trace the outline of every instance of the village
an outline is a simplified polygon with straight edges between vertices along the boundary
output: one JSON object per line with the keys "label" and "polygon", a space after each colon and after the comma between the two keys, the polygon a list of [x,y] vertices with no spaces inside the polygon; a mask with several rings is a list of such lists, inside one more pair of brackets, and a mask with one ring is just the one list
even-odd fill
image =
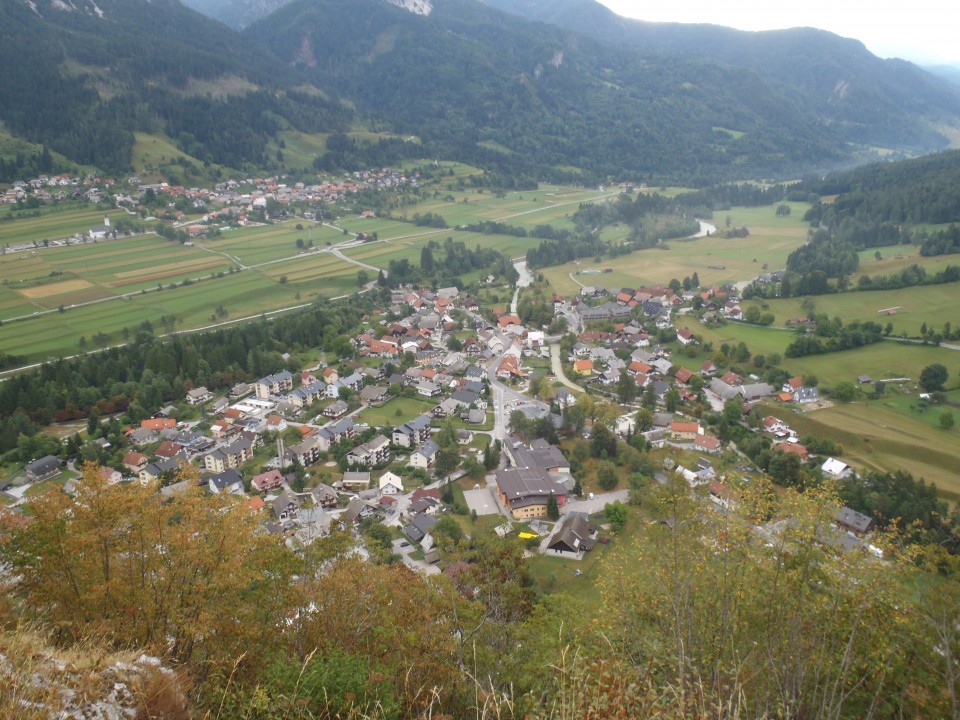
{"label": "village", "polygon": [[[443,565],[437,533],[467,531],[481,518],[490,518],[500,536],[519,535],[532,553],[577,560],[617,533],[610,521],[634,496],[638,468],[654,483],[683,482],[715,512],[729,512],[752,479],[760,476],[748,456],[725,441],[715,422],[718,416],[750,430],[790,473],[837,479],[849,477],[855,470],[839,459],[813,452],[787,423],[754,408],[778,404],[807,408],[823,404],[817,389],[795,375],[774,386],[756,376],[718,367],[711,352],[695,372],[678,364],[697,356],[699,341],[686,322],[694,305],[712,317],[738,318],[740,310],[734,287],[688,290],[584,287],[576,298],[551,297],[553,313],[571,332],[557,336],[524,325],[515,308],[486,308],[454,287],[436,289],[408,287],[392,291],[388,306],[371,314],[350,340],[350,352],[331,364],[285,369],[215,394],[204,387],[185,386],[184,398],[124,431],[125,447],[116,449],[95,426],[84,446],[94,446],[105,482],[156,483],[165,496],[184,491],[191,482],[234,499],[261,518],[263,528],[297,551],[341,528],[353,531],[368,544],[380,542],[417,572],[438,573]],[[70,491],[83,464],[50,455],[34,461],[1,486],[10,505],[23,504],[44,485]],[[880,553],[870,542],[871,518],[842,507],[824,541],[845,549]],[[607,446],[587,462],[584,447]],[[612,483],[600,479],[602,464],[612,468]],[[188,480],[176,481],[184,464],[194,469]]]}
{"label": "village", "polygon": [[[71,201],[122,209],[135,221],[149,222],[162,219],[184,228],[189,237],[201,237],[225,227],[243,227],[253,222],[271,219],[270,211],[282,216],[293,205],[301,208],[296,214],[306,220],[317,220],[322,213],[318,208],[342,202],[363,191],[386,192],[417,189],[419,182],[418,174],[384,168],[352,172],[340,177],[318,178],[315,183],[287,182],[285,177],[229,179],[215,184],[213,188],[186,187],[165,182],[146,183],[134,174],[121,181],[92,174],[81,177],[68,175],[40,176],[15,182],[0,195],[0,206],[13,205],[27,209]],[[107,220],[104,224],[91,227],[89,231],[67,237],[17,243],[0,248],[0,254],[100,241],[128,232],[129,228],[117,229]]]}

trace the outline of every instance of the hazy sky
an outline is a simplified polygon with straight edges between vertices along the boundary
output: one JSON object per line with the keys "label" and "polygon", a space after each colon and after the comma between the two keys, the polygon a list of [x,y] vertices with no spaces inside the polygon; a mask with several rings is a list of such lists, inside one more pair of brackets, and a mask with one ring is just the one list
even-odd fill
{"label": "hazy sky", "polygon": [[598,0],[620,15],[656,22],[710,23],[745,30],[762,30],[806,26],[819,28],[862,41],[871,52],[881,57],[900,57],[922,64],[945,63],[960,64],[960,43],[957,36],[957,7],[943,0],[911,0],[907,2],[884,2],[861,3],[848,0],[809,0],[796,4],[770,2],[770,0],[736,0],[727,3],[704,0],[672,0],[646,3],[641,0]]}

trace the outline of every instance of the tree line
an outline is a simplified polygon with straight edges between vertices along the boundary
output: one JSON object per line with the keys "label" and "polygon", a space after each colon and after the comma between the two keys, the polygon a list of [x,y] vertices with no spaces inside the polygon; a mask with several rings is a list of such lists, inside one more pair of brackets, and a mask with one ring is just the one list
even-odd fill
{"label": "tree line", "polygon": [[319,346],[328,347],[359,324],[361,316],[379,303],[375,296],[369,294],[354,297],[349,302],[323,303],[303,312],[214,331],[157,338],[149,321],[136,328],[127,345],[47,363],[37,369],[19,373],[0,384],[0,452],[16,450],[20,436],[33,436],[43,425],[82,418],[96,411],[100,416],[125,411],[133,423],[150,416],[165,404],[182,398],[185,383],[216,389],[228,388],[239,382],[251,381],[286,367],[281,353]]}

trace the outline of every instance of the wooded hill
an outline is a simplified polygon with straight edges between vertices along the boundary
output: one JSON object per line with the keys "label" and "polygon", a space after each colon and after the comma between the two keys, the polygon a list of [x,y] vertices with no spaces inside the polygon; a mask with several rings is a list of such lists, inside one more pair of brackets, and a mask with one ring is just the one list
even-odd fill
{"label": "wooded hill", "polygon": [[668,175],[693,185],[720,176],[793,171],[806,167],[834,165],[850,160],[850,154],[831,130],[812,117],[788,94],[780,92],[758,74],[702,60],[648,55],[608,45],[551,26],[519,20],[472,0],[437,1],[429,16],[417,15],[379,0],[297,0],[248,29],[245,34],[264,43],[286,61],[294,63],[363,110],[390,118],[399,132],[417,132],[438,154],[488,166],[492,163],[552,169],[553,180],[576,179],[566,168],[585,168],[595,177],[607,175],[645,179]]}
{"label": "wooded hill", "polygon": [[[884,60],[870,53],[861,42],[809,27],[760,32],[747,32],[710,24],[654,23],[620,17],[594,0],[487,0],[488,4],[504,11],[584,34],[603,43],[640,50],[646,54],[701,59],[755,72],[771,82],[778,91],[794,98],[804,115],[819,117],[831,134],[851,142],[920,150],[940,145],[934,125],[943,122],[953,123],[960,104],[958,96],[945,81],[904,60]],[[794,20],[799,26],[805,22],[802,10]]]}
{"label": "wooded hill", "polygon": [[[930,127],[960,112],[958,91],[911,65],[881,62],[856,43],[824,33],[800,34],[785,45],[775,34],[749,47],[735,33],[727,43],[705,36],[671,46],[657,27],[661,43],[617,44],[511,16],[476,0],[436,0],[429,16],[417,15],[381,0],[296,0],[241,34],[169,0],[79,2],[0,0],[0,60],[20,70],[0,77],[0,120],[11,133],[65,155],[69,160],[114,171],[130,168],[133,131],[164,132],[197,161],[241,169],[276,166],[280,158],[266,156],[283,129],[322,134],[344,132],[359,114],[380,128],[423,137],[422,155],[462,160],[500,172],[503,176],[594,183],[611,177],[701,185],[717,179],[762,176],[786,177],[856,163],[873,151],[852,143],[877,144],[905,153],[929,152],[946,144]],[[697,54],[689,46],[729,47],[729,53]],[[243,5],[269,11],[277,3],[263,2]],[[824,95],[827,85],[843,92]],[[318,167],[338,166],[321,158]]]}
{"label": "wooded hill", "polygon": [[167,133],[201,161],[237,167],[263,165],[267,140],[281,128],[292,127],[307,132],[345,130],[351,114],[313,91],[294,73],[234,32],[172,0],[103,0],[98,3],[73,3],[73,8],[48,0],[37,0],[29,5],[21,0],[0,1],[0,60],[5,68],[17,68],[0,76],[0,120],[11,133],[61,153],[71,161],[112,171],[130,169],[134,130]]}
{"label": "wooded hill", "polygon": [[[795,185],[791,192],[823,197],[804,216],[811,224],[810,242],[791,253],[787,262],[788,276],[779,288],[780,296],[818,294],[846,289],[850,276],[859,268],[859,251],[903,244],[920,244],[920,255],[940,255],[960,252],[960,233],[955,226],[930,230],[914,225],[955,223],[960,219],[960,203],[955,192],[960,180],[960,151],[951,151],[895,163],[878,163]],[[957,281],[958,275],[956,266],[928,276],[923,268],[914,265],[896,277],[859,279],[859,288],[869,290]],[[839,279],[836,287],[827,283],[830,277]]]}

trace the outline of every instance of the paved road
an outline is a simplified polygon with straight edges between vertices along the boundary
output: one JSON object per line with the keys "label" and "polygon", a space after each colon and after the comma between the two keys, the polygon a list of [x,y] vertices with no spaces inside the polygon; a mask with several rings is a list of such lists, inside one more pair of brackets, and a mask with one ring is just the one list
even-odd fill
{"label": "paved road", "polygon": [[591,514],[603,511],[604,507],[607,503],[612,503],[618,500],[623,503],[627,502],[629,490],[619,490],[607,493],[596,494],[592,500],[588,498],[580,500],[572,500],[566,503],[561,512],[564,514],[571,512],[585,512]]}
{"label": "paved road", "polygon": [[[416,572],[426,574],[438,574],[441,572],[439,567],[421,560],[415,559],[409,556],[417,549],[411,542],[404,540],[394,540],[392,543],[393,552],[401,557],[404,564]],[[406,543],[406,548],[401,544]]]}
{"label": "paved road", "polygon": [[565,375],[562,366],[561,349],[559,343],[551,344],[550,346],[552,371],[557,379],[568,388],[577,392],[583,392],[583,388],[569,380]]}
{"label": "paved road", "polygon": [[532,284],[533,278],[527,269],[525,257],[514,262],[514,266],[519,275],[510,307],[510,314],[517,314],[518,299],[521,289],[527,287]]}
{"label": "paved road", "polygon": [[532,398],[509,387],[498,380],[495,374],[500,360],[496,360],[487,367],[488,378],[491,389],[494,414],[494,427],[491,433],[493,438],[503,440],[508,431],[509,414],[515,409],[531,408],[540,413],[548,413],[550,406],[546,403]]}

